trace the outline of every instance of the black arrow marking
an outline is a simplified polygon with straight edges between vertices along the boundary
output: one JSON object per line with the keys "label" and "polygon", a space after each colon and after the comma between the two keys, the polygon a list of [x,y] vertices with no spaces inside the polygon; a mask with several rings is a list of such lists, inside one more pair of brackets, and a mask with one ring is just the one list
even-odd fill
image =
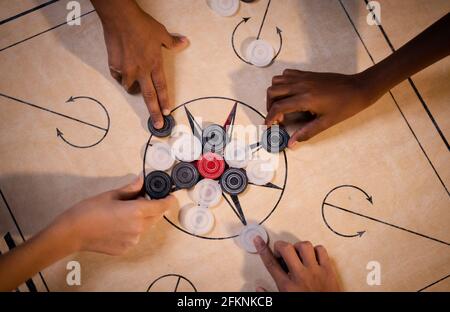
{"label": "black arrow marking", "polygon": [[243,211],[238,197],[237,195],[230,195],[230,197],[233,203],[232,204],[223,192],[222,194],[228,204],[239,219],[243,224],[243,225],[247,225],[247,222]]}
{"label": "black arrow marking", "polygon": [[237,210],[241,216],[242,218],[242,223],[245,225],[247,225],[247,222],[243,211],[239,200],[238,195],[232,195],[230,196]]}
{"label": "black arrow marking", "polygon": [[421,237],[426,238],[445,245],[450,246],[450,243],[431,237],[402,227],[386,222],[382,220],[378,219],[365,215],[346,209],[329,203],[325,203],[323,204],[346,212],[365,218],[385,225],[404,231]]}
{"label": "black arrow marking", "polygon": [[272,63],[273,63],[279,55],[281,51],[283,42],[282,34],[282,30],[278,27],[276,27],[277,33],[279,36],[280,43],[279,48],[277,52],[272,60],[271,64]]}
{"label": "black arrow marking", "polygon": [[244,222],[241,215],[239,213],[234,206],[229,200],[223,192],[222,195],[228,204],[239,219],[243,224]]}
{"label": "black arrow marking", "polygon": [[187,116],[190,127],[194,136],[197,137],[202,143],[202,128],[197,122],[194,117],[187,108],[188,107],[184,106],[185,112]]}
{"label": "black arrow marking", "polygon": [[[247,22],[250,18],[251,17],[245,17],[237,24],[232,33],[231,41],[233,50],[237,57],[246,64],[253,65],[251,62],[245,60],[237,51],[235,45],[234,39],[236,32],[240,25]],[[283,43],[282,34],[281,35],[282,31],[279,27],[276,27],[277,35],[278,33],[280,43],[279,44],[279,48],[277,52],[272,60],[270,64],[274,64],[273,63],[279,55],[281,51]],[[263,27],[265,22],[269,7],[271,3],[271,0],[269,0],[258,32],[256,39],[256,40],[260,39]]]}
{"label": "black arrow marking", "polygon": [[328,192],[323,201],[321,209],[322,217],[325,224],[332,232],[342,237],[350,238],[357,237],[362,237],[366,231],[359,231],[354,234],[347,234],[341,233],[332,228],[328,222],[327,222],[324,211],[325,206],[329,206],[326,201],[330,194],[336,190],[342,188],[351,188],[356,189],[363,193],[366,197],[366,200],[370,202],[369,203],[373,205],[373,198],[365,191],[359,187],[352,185],[342,185],[334,188]]}
{"label": "black arrow marking", "polygon": [[104,105],[97,100],[91,97],[85,96],[79,96],[75,97],[71,96],[66,102],[66,103],[70,103],[74,102],[79,99],[87,99],[93,101],[102,107],[107,117],[107,126],[108,127],[104,128],[97,126],[95,126],[95,128],[103,130],[104,132],[103,136],[96,142],[92,144],[83,146],[84,145],[77,145],[73,143],[72,143],[65,138],[64,137],[62,131],[57,128],[56,127],[57,137],[59,138],[67,144],[75,148],[85,149],[88,148],[93,147],[97,145],[102,142],[107,135],[109,131],[110,125],[110,119],[109,114]]}
{"label": "black arrow marking", "polygon": [[270,188],[275,189],[282,190],[284,189],[272,183],[270,183],[270,182],[264,185],[260,185],[249,182],[248,184],[251,185],[262,187]]}
{"label": "black arrow marking", "polygon": [[240,25],[247,22],[250,18],[251,17],[246,17],[242,19],[242,21],[237,24],[232,33],[231,42],[233,50],[237,57],[243,62],[247,64],[251,65],[253,64],[247,61],[242,57],[240,55],[237,51],[235,47],[234,39],[235,35],[236,32]]}
{"label": "black arrow marking", "polygon": [[86,125],[102,130],[106,131],[107,129],[104,128],[90,123],[58,112],[39,106],[20,99],[1,93],[0,92],[0,96],[20,103],[25,104],[31,107],[39,109],[62,117],[67,118],[74,121],[79,122]]}
{"label": "black arrow marking", "polygon": [[236,101],[225,122],[224,127],[226,129],[227,135],[227,143],[231,141],[232,138],[234,125],[236,116],[237,108],[237,103]]}
{"label": "black arrow marking", "polygon": [[78,146],[69,142],[63,137],[63,133],[57,128],[56,129],[57,133],[57,137],[61,138],[65,142],[70,145],[77,148],[85,148],[92,147],[100,143],[106,136],[109,131],[110,125],[110,119],[109,114],[105,107],[97,100],[93,98],[84,96],[74,97],[70,97],[65,103],[73,102],[77,99],[81,99],[83,98],[91,100],[95,102],[100,105],[105,112],[107,117],[107,127],[105,128],[73,117],[65,114],[60,113],[26,101],[21,99],[16,98],[2,93],[0,93],[0,96],[13,101],[30,106],[31,107],[47,112],[58,116],[66,118],[97,129],[101,130],[105,132],[101,139],[97,142],[91,145],[87,146]]}

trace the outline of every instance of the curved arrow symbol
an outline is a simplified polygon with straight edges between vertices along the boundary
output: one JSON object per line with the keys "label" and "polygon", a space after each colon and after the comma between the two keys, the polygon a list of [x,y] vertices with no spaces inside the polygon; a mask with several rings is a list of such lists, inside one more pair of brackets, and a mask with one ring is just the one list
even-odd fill
{"label": "curved arrow symbol", "polygon": [[244,17],[241,22],[240,21],[234,29],[232,33],[231,42],[233,50],[237,57],[242,61],[247,64],[252,65],[251,63],[247,61],[242,57],[240,56],[235,47],[234,41],[234,37],[236,32],[240,25],[247,22],[250,18],[251,17]]}
{"label": "curved arrow symbol", "polygon": [[[235,46],[235,35],[237,30],[242,24],[247,23],[250,18],[251,17],[245,17],[237,24],[232,33],[231,40],[232,47],[234,52],[239,59],[243,62],[249,65],[253,65],[252,63],[244,59],[238,52]],[[282,35],[282,30],[278,27],[276,27],[276,31],[279,37],[279,47],[277,52],[269,65],[273,64],[273,63],[281,52],[283,42]],[[261,35],[262,30],[267,14],[271,1],[272,0],[269,0],[265,11],[264,16],[259,29],[258,34],[256,39],[259,39]]]}
{"label": "curved arrow symbol", "polygon": [[342,210],[347,211],[347,210],[331,204],[327,202],[329,195],[338,189],[345,188],[351,188],[356,189],[363,193],[366,197],[366,199],[372,206],[373,204],[373,198],[367,192],[360,188],[356,186],[352,185],[342,185],[334,188],[328,192],[324,199],[322,203],[321,211],[322,213],[322,217],[325,224],[332,232],[342,237],[352,238],[355,237],[362,237],[366,231],[365,230],[356,232],[355,234],[347,234],[341,233],[332,228],[328,222],[327,222],[324,211],[325,206],[327,206],[335,208]]}
{"label": "curved arrow symbol", "polygon": [[92,144],[88,145],[79,145],[72,143],[65,138],[63,133],[60,129],[56,128],[57,137],[67,144],[75,148],[78,148],[83,149],[92,147],[97,145],[102,142],[107,135],[109,131],[110,127],[110,119],[109,114],[105,107],[102,103],[95,99],[91,97],[85,96],[79,96],[75,97],[71,96],[66,102],[67,103],[75,102],[76,100],[81,99],[87,99],[92,101],[98,104],[104,111],[106,115],[107,119],[107,124],[106,128],[101,127],[93,124],[88,123],[84,123],[86,124],[93,127],[98,129],[104,131],[104,133],[102,137],[96,142]]}

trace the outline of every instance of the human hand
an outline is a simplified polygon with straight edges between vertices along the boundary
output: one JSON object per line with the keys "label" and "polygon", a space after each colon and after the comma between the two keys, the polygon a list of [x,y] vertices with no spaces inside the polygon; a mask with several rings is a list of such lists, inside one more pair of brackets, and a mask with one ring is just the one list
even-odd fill
{"label": "human hand", "polygon": [[185,48],[188,44],[188,39],[184,37],[171,35],[164,26],[142,10],[134,1],[115,0],[111,1],[98,0],[93,2],[102,20],[106,45],[108,53],[108,60],[111,75],[122,85],[127,92],[134,93],[141,92],[155,127],[159,129],[163,126],[163,119],[162,114],[166,115],[170,114],[171,107],[168,94],[161,48],[164,47],[170,50],[179,50]]}
{"label": "human hand", "polygon": [[377,99],[369,93],[365,86],[366,86],[364,75],[360,74],[354,75],[347,75],[332,73],[323,73],[305,72],[297,70],[286,69],[281,76],[274,76],[272,82],[272,86],[267,89],[267,106],[268,114],[265,122],[269,126],[275,123],[282,123],[286,114],[297,112],[307,112],[311,114],[313,119],[299,125],[299,129],[294,132],[289,142],[289,147],[292,147],[298,141],[305,141],[332,126],[356,114],[374,102]]}
{"label": "human hand", "polygon": [[121,255],[138,243],[141,236],[147,229],[159,221],[166,211],[177,208],[178,204],[175,198],[171,196],[161,200],[148,200],[139,196],[143,183],[142,177],[132,183],[121,188],[103,193],[80,202],[68,210],[56,219],[54,228],[58,228],[69,232],[70,242],[74,246],[73,251],[91,251],[114,255]]}
{"label": "human hand", "polygon": [[[274,245],[274,252],[272,252],[268,245],[258,236],[254,240],[254,244],[266,268],[274,280],[279,290],[285,292],[335,292],[340,291],[337,275],[327,253],[326,249],[322,246],[313,246],[309,241],[298,242],[293,245],[283,241],[277,241]],[[284,260],[289,271],[285,273],[278,260],[280,257]],[[263,287],[258,287],[256,291],[265,291]]]}

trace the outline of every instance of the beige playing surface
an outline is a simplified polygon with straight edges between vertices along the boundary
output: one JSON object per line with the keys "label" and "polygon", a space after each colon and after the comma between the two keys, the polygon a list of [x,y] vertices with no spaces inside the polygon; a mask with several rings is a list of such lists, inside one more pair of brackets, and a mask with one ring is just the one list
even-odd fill
{"label": "beige playing surface", "polygon": [[[442,133],[441,137],[409,82],[403,82],[369,109],[287,152],[287,183],[281,202],[264,224],[272,243],[280,238],[289,241],[306,240],[326,246],[336,265],[344,289],[351,291],[416,291],[450,275],[450,205],[448,189],[450,182],[450,162],[444,138],[450,138],[450,59],[446,58],[413,77],[417,89]],[[88,0],[81,0],[81,26],[65,26],[67,1],[63,0],[0,26],[0,93],[107,129],[106,114],[98,104],[85,98],[65,103],[71,96],[92,97],[104,105],[112,122],[104,140],[91,148],[77,148],[70,145],[89,146],[103,138],[104,130],[0,96],[0,186],[3,197],[0,201],[0,245],[2,253],[8,250],[4,236],[9,232],[17,244],[23,241],[13,217],[26,240],[44,227],[57,215],[81,199],[123,185],[142,172],[144,151],[149,135],[146,126],[148,114],[140,96],[130,96],[110,77],[100,21]],[[379,28],[366,23],[367,10],[363,0],[330,1],[326,0],[272,0],[261,36],[278,49],[280,40],[275,27],[282,29],[283,48],[274,64],[267,68],[255,68],[238,59],[231,46],[231,33],[244,16],[252,18],[236,30],[235,43],[239,54],[241,43],[257,34],[267,3],[263,0],[250,4],[241,3],[240,10],[234,17],[220,17],[208,8],[204,0],[141,1],[141,5],[171,31],[187,35],[192,44],[180,54],[165,53],[166,71],[174,105],[205,96],[224,96],[244,102],[265,114],[265,92],[273,77],[286,68],[354,73],[373,65],[369,53],[376,63],[392,52]],[[166,274],[182,274],[178,290],[192,290],[189,280],[200,291],[229,291],[252,290],[258,284],[272,290],[276,288],[257,255],[247,254],[232,240],[208,240],[190,236],[163,221],[145,235],[138,246],[124,257],[113,257],[89,253],[73,255],[44,270],[42,276],[51,291],[146,291],[153,281]],[[450,10],[450,2],[446,0],[381,0],[381,23],[394,48],[398,48]],[[249,219],[262,220],[273,207],[281,191],[252,186],[242,198],[242,207]],[[206,121],[224,121],[234,102],[207,100],[193,103],[192,111]],[[241,224],[224,200],[215,208],[216,226],[210,236],[235,234]],[[1,21],[46,1],[1,1]],[[81,263],[81,286],[67,286],[66,265],[71,258]],[[381,286],[369,286],[366,280],[370,260],[381,264]],[[258,115],[240,105],[237,120],[245,124],[263,123]],[[179,277],[171,276],[154,284],[153,290],[173,291]],[[426,289],[450,291],[449,278]],[[282,186],[285,170],[282,162],[273,183]],[[38,290],[46,290],[41,277],[33,278]],[[346,211],[322,203],[332,188],[351,184],[332,191],[325,202],[348,210]],[[180,123],[187,123],[180,109],[175,116]],[[366,195],[355,187],[360,188],[373,198],[373,205],[366,200]],[[64,134],[58,138],[56,127]],[[360,238],[356,232],[366,231]]]}

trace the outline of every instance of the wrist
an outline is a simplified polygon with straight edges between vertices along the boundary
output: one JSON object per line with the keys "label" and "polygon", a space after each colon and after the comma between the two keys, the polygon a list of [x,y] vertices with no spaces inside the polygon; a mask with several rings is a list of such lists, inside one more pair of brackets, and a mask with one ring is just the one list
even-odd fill
{"label": "wrist", "polygon": [[375,65],[357,74],[356,75],[357,79],[359,82],[359,87],[368,106],[374,103],[385,93],[390,89],[386,86],[388,81],[384,76],[382,69],[377,65]]}
{"label": "wrist", "polygon": [[58,242],[58,249],[62,254],[67,255],[77,252],[81,251],[81,240],[79,236],[78,232],[76,228],[76,224],[71,216],[65,213],[56,218],[56,220],[44,231],[49,235],[57,238]]}
{"label": "wrist", "polygon": [[134,0],[91,0],[92,3],[98,14],[100,18],[105,31],[114,31],[121,27],[126,26],[137,16],[142,14],[143,12]]}

